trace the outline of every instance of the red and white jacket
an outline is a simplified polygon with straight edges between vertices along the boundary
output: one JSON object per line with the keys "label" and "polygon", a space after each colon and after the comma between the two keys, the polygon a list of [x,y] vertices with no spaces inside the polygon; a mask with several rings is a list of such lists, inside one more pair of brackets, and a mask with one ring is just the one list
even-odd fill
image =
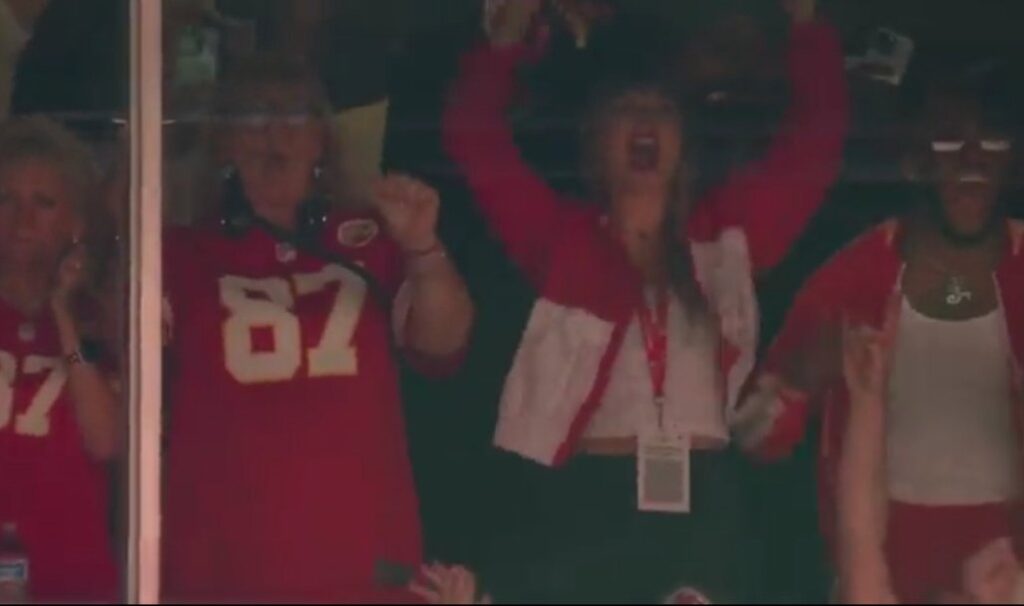
{"label": "red and white jacket", "polygon": [[[904,264],[900,249],[901,223],[891,220],[859,238],[838,253],[815,273],[804,286],[788,313],[786,323],[770,347],[745,393],[739,413],[738,433],[741,445],[763,460],[774,461],[786,458],[801,441],[814,413],[821,412],[823,424],[819,462],[822,529],[830,537],[834,529],[836,474],[849,403],[845,383],[841,378],[813,399],[786,384],[780,371],[797,350],[807,344],[825,323],[836,321],[844,315],[880,328],[889,306],[893,306],[897,323],[903,295],[900,280]],[[1007,221],[1009,245],[996,271],[998,292],[1006,323],[1006,332],[1013,356],[1006,361],[1011,367],[1018,428],[1024,437],[1024,385],[1021,372],[1024,353],[1024,222]]]}
{"label": "red and white jacket", "polygon": [[[643,296],[643,280],[609,232],[599,209],[562,198],[523,162],[505,115],[517,89],[516,72],[528,55],[526,47],[499,49],[480,47],[466,55],[443,122],[446,150],[459,165],[478,206],[507,251],[539,294],[505,385],[495,439],[496,446],[549,466],[564,462],[602,399],[619,346]],[[728,399],[723,405],[732,410],[754,363],[759,320],[752,275],[779,262],[822,202],[838,171],[848,119],[847,93],[839,41],[833,29],[819,22],[793,28],[788,57],[794,104],[765,158],[738,172],[696,206],[682,236],[690,240],[695,274],[721,324],[720,365]]]}

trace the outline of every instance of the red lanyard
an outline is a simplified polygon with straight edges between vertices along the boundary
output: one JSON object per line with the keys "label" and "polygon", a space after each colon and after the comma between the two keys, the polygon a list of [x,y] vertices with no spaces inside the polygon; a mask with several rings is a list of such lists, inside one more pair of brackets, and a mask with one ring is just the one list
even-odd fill
{"label": "red lanyard", "polygon": [[669,296],[665,288],[659,288],[656,292],[654,310],[645,302],[639,306],[638,313],[639,323],[643,338],[655,399],[654,403],[657,408],[659,427],[662,427],[667,371],[668,338],[667,333],[668,311]]}

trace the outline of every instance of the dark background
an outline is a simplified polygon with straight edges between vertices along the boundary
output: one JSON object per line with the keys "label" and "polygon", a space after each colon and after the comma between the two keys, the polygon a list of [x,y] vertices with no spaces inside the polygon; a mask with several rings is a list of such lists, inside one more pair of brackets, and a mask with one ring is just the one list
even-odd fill
{"label": "dark background", "polygon": [[[385,156],[387,167],[415,173],[438,186],[443,195],[442,233],[469,282],[480,313],[465,371],[452,380],[434,384],[407,374],[405,388],[412,455],[418,478],[430,557],[469,564],[493,563],[484,576],[494,576],[501,536],[514,535],[539,506],[533,492],[545,471],[490,447],[501,389],[534,296],[491,238],[439,144],[439,114],[460,53],[477,39],[480,0],[333,0],[321,69],[339,109],[391,96],[391,106]],[[911,82],[900,89],[853,79],[854,120],[843,175],[810,228],[784,264],[761,281],[765,341],[770,338],[792,294],[809,272],[856,233],[905,207],[908,197],[899,185],[898,140],[907,121],[905,102]],[[126,0],[53,0],[22,58],[15,86],[15,112],[90,112],[101,117],[124,115],[128,91]],[[941,71],[961,57],[995,58],[1004,63],[1009,83],[1017,82],[1024,43],[1020,34],[1024,3],[1011,0],[820,0],[824,12],[837,24],[851,53],[858,51],[871,27],[887,26],[915,38],[919,52],[912,69]],[[829,584],[817,530],[812,437],[790,463],[768,467],[750,464],[750,506],[762,520],[763,535],[752,538],[752,548],[764,550],[767,598],[774,602],[819,602],[826,599]],[[657,15],[681,42],[696,39],[730,13],[747,13],[764,26],[764,50],[753,62],[753,77],[764,80],[749,110],[707,120],[706,133],[720,133],[706,174],[721,175],[727,168],[757,155],[785,104],[781,56],[784,25],[773,0],[630,0],[619,3],[630,12]],[[535,87],[548,90],[548,98],[516,115],[522,146],[534,166],[560,188],[575,188],[575,137],[572,82],[583,87],[588,78],[569,53],[552,73],[566,77],[563,91],[541,69],[530,76]],[[262,47],[282,41],[282,12],[290,0],[220,0],[219,7],[230,15],[258,20]],[[91,138],[110,137],[97,119],[74,125]]]}

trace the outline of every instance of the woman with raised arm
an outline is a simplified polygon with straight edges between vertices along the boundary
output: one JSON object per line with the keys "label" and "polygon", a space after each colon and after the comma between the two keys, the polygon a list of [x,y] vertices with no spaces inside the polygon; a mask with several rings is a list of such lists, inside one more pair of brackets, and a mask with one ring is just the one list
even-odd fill
{"label": "woman with raised arm", "polygon": [[516,95],[518,70],[542,49],[546,27],[537,0],[491,4],[487,24],[491,41],[466,54],[445,115],[444,139],[489,226],[539,294],[506,382],[495,438],[496,446],[551,468],[549,486],[539,496],[546,516],[518,559],[538,569],[521,575],[537,585],[531,599],[649,601],[686,582],[720,595],[744,598],[753,574],[746,503],[736,460],[729,449],[734,404],[755,359],[758,319],[752,276],[778,262],[822,201],[838,170],[847,119],[846,91],[839,43],[833,29],[814,19],[813,2],[787,2],[793,18],[788,57],[794,99],[789,115],[766,156],[699,200],[692,200],[686,134],[689,116],[679,107],[672,85],[649,66],[600,88],[583,127],[583,171],[591,186],[591,205],[564,199],[523,163],[505,114]]}

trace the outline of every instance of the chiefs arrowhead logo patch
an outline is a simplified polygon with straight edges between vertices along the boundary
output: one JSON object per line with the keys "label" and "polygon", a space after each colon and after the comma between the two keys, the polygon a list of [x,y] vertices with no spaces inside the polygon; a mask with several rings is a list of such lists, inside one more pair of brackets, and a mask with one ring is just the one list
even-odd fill
{"label": "chiefs arrowhead logo patch", "polygon": [[380,228],[377,222],[371,219],[348,220],[339,225],[337,233],[337,239],[340,244],[347,247],[356,248],[364,247],[371,243],[377,236],[380,232]]}

